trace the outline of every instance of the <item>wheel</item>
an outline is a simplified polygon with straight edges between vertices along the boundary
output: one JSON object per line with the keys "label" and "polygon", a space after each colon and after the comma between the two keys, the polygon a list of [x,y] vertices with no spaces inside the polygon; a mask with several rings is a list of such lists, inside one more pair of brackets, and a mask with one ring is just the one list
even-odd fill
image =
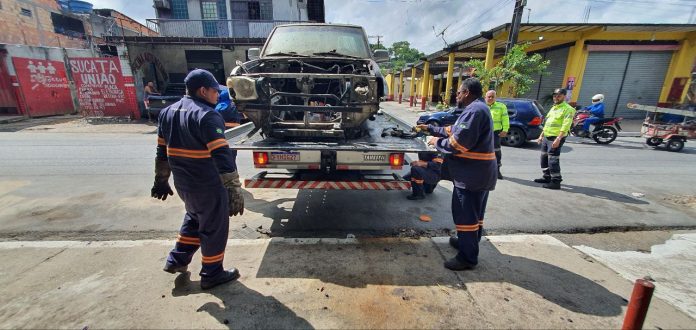
{"label": "wheel", "polygon": [[431,120],[425,123],[428,125],[431,125],[435,127],[439,127],[440,125],[441,124],[437,121],[435,120]]}
{"label": "wheel", "polygon": [[598,132],[593,132],[594,135],[591,137],[599,144],[608,144],[614,141],[618,135],[618,131],[614,127],[610,126],[602,126]]}
{"label": "wheel", "polygon": [[526,141],[526,133],[521,129],[517,127],[509,127],[508,133],[506,137],[502,139],[501,144],[512,147],[521,147]]}
{"label": "wheel", "polygon": [[683,141],[680,139],[670,139],[667,143],[667,149],[670,151],[674,152],[678,152],[682,150],[684,146],[684,141]]}
{"label": "wheel", "polygon": [[662,144],[663,140],[659,138],[653,137],[651,138],[647,138],[646,140],[646,144],[653,147],[658,146],[661,144]]}

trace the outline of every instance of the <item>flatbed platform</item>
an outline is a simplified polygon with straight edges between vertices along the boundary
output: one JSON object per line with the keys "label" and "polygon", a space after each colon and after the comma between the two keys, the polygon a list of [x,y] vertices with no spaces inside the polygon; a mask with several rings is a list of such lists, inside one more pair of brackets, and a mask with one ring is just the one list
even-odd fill
{"label": "flatbed platform", "polygon": [[270,150],[291,151],[314,150],[355,151],[376,152],[393,152],[412,153],[432,151],[427,145],[423,137],[411,138],[403,138],[389,135],[382,137],[385,129],[394,128],[409,132],[412,126],[404,122],[385,114],[377,114],[374,121],[367,121],[369,134],[358,139],[345,140],[341,139],[323,139],[319,141],[290,141],[273,138],[265,138],[261,136],[260,131],[255,132],[253,123],[249,123],[230,129],[225,132],[230,148],[238,150],[253,150],[257,151]]}

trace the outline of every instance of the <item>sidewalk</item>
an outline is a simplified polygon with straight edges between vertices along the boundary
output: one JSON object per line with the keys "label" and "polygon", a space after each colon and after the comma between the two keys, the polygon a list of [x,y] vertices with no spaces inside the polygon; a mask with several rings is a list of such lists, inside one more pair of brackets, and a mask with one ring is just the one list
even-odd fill
{"label": "sidewalk", "polygon": [[[408,102],[399,103],[395,101],[391,101],[389,102],[383,102],[380,104],[382,111],[387,113],[388,115],[395,116],[413,125],[414,125],[419,117],[430,112],[437,112],[434,106],[427,107],[428,111],[421,111],[420,104],[410,107]],[[620,124],[623,130],[618,135],[622,137],[639,137],[643,121],[643,119],[623,119]]]}
{"label": "sidewalk", "polygon": [[[238,282],[203,292],[199,289],[199,253],[194,259],[189,274],[176,276],[160,271],[173,241],[38,242],[0,242],[0,259],[3,265],[0,281],[0,328],[376,328],[620,328],[633,284],[594,260],[548,235],[489,236],[481,241],[480,265],[475,271],[453,272],[442,268],[443,261],[454,255],[455,250],[448,246],[447,238],[419,239],[308,239],[230,240],[224,264],[237,266],[243,275]],[[696,321],[654,296],[644,328],[694,328]]]}

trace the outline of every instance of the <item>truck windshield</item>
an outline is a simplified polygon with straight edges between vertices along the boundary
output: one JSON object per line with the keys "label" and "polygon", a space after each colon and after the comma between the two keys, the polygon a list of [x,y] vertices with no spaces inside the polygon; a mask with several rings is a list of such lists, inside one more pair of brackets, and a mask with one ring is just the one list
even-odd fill
{"label": "truck windshield", "polygon": [[362,29],[353,27],[337,26],[287,26],[277,28],[269,40],[264,52],[264,56],[280,56],[280,54],[312,55],[331,56],[334,54],[339,57],[349,57],[368,58],[370,57],[365,40],[365,36]]}

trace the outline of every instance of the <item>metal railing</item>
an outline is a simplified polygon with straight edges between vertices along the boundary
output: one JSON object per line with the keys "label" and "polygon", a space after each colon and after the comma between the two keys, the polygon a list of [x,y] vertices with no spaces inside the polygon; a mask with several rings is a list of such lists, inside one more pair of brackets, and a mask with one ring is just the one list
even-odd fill
{"label": "metal railing", "polygon": [[157,32],[159,36],[172,37],[221,37],[244,38],[267,38],[274,26],[285,24],[302,23],[298,21],[262,20],[243,20],[239,19],[227,20],[223,20],[183,19],[147,19],[146,22],[148,28]]}

